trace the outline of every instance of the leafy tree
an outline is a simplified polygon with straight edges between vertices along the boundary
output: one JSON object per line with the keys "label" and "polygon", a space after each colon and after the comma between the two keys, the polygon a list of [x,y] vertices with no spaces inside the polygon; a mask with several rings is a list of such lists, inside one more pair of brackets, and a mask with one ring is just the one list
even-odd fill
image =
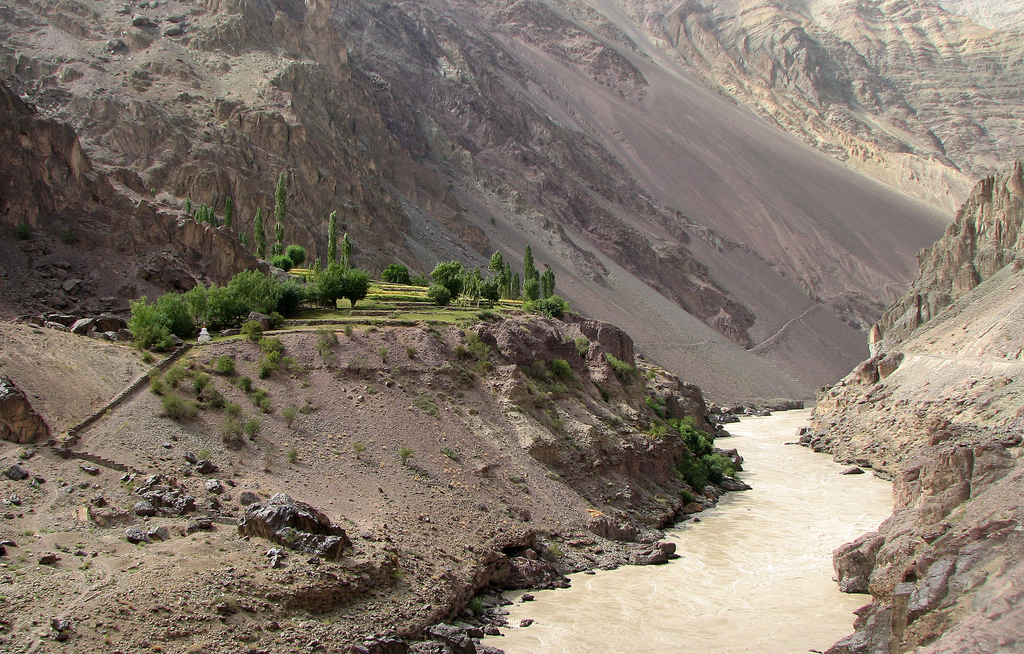
{"label": "leafy tree", "polygon": [[539,282],[539,273],[534,263],[534,259],[530,245],[527,245],[524,254],[524,282],[528,282],[532,280]]}
{"label": "leafy tree", "polygon": [[307,295],[323,306],[336,307],[337,300],[342,297],[342,289],[346,272],[339,263],[331,263],[322,272],[315,268],[311,269]]}
{"label": "leafy tree", "polygon": [[230,229],[233,221],[234,207],[233,199],[229,196],[225,201],[224,206],[224,226]]}
{"label": "leafy tree", "polygon": [[523,300],[529,302],[537,300],[540,296],[540,286],[538,280],[534,279],[527,279],[524,284],[523,289]]}
{"label": "leafy tree", "polygon": [[501,292],[499,283],[495,280],[492,279],[484,282],[481,286],[480,291],[481,297],[491,303],[496,302],[501,299]]}
{"label": "leafy tree", "polygon": [[480,269],[477,268],[472,271],[466,270],[463,276],[463,294],[470,298],[470,300],[478,304],[481,297],[481,289],[484,282]]}
{"label": "leafy tree", "polygon": [[520,298],[521,294],[521,283],[519,274],[515,273],[510,286],[510,291],[509,295],[510,299],[516,299]]}
{"label": "leafy tree", "polygon": [[254,243],[256,250],[255,254],[259,258],[264,258],[266,254],[266,237],[263,213],[262,208],[258,208],[256,214],[254,222]]}
{"label": "leafy tree", "polygon": [[347,233],[345,233],[340,244],[341,250],[341,264],[344,270],[347,271],[351,268],[352,244]]}
{"label": "leafy tree", "polygon": [[333,211],[329,216],[328,229],[328,242],[327,259],[330,264],[337,260],[337,211]]}
{"label": "leafy tree", "polygon": [[381,275],[382,280],[392,283],[399,284],[410,284],[410,276],[408,268],[404,265],[400,264],[391,264],[384,269]]}
{"label": "leafy tree", "polygon": [[248,238],[246,233],[241,231],[238,235],[239,241],[242,245],[243,247],[247,247],[248,245]]}
{"label": "leafy tree", "polygon": [[541,276],[541,296],[544,298],[550,298],[554,293],[555,283],[555,273],[551,268],[547,268]]}
{"label": "leafy tree", "polygon": [[504,262],[503,256],[500,250],[496,250],[492,255],[489,262],[488,269],[496,275],[500,275],[503,272],[505,263]]}
{"label": "leafy tree", "polygon": [[505,261],[503,271],[501,276],[499,279],[500,291],[503,298],[513,298],[511,284],[512,286],[512,275],[509,262]]}
{"label": "leafy tree", "polygon": [[290,279],[281,284],[281,293],[277,307],[278,312],[286,316],[291,316],[298,312],[300,306],[305,294],[305,289],[301,284],[294,280]]}
{"label": "leafy tree", "polygon": [[279,268],[284,271],[290,270],[293,266],[293,262],[288,256],[284,255],[280,255],[276,256],[273,256],[271,260],[271,264],[275,267]]}
{"label": "leafy tree", "polygon": [[186,198],[186,199],[184,203],[184,213],[187,215],[191,215],[192,211],[192,206],[190,198]]}
{"label": "leafy tree", "polygon": [[282,292],[280,283],[271,277],[263,274],[258,271],[243,271],[232,278],[227,287],[245,309],[246,314],[250,311],[255,311],[266,314],[276,310]]}
{"label": "leafy tree", "polygon": [[437,284],[430,287],[427,292],[427,297],[440,306],[447,306],[451,300],[451,295],[447,288],[439,284]]}
{"label": "leafy tree", "polygon": [[156,307],[160,314],[164,325],[174,334],[182,338],[190,338],[196,334],[196,325],[183,295],[176,293],[166,293],[157,300]]}
{"label": "leafy tree", "polygon": [[350,300],[351,308],[355,308],[357,302],[365,298],[369,289],[369,276],[365,271],[358,269],[350,269],[343,278],[341,290],[341,297]]}
{"label": "leafy tree", "polygon": [[172,345],[169,328],[163,324],[162,316],[155,305],[149,305],[147,296],[143,296],[138,300],[129,301],[131,313],[127,328],[131,331],[137,345],[142,348],[152,348],[165,349]]}
{"label": "leafy tree", "polygon": [[463,283],[464,269],[461,263],[457,261],[451,261],[437,264],[431,274],[433,281],[437,284],[444,286],[449,292],[451,300],[457,299],[461,293],[463,288]]}
{"label": "leafy tree", "polygon": [[204,322],[213,327],[224,327],[236,324],[248,313],[248,309],[241,303],[233,292],[226,286],[220,287],[213,285],[207,291],[206,313]]}
{"label": "leafy tree", "polygon": [[565,313],[569,311],[569,303],[558,295],[552,295],[551,297],[524,302],[524,310],[534,313],[544,315],[550,318],[562,318]]}
{"label": "leafy tree", "polygon": [[285,249],[284,256],[290,260],[294,267],[299,267],[306,259],[306,250],[302,246],[295,244],[289,246]]}
{"label": "leafy tree", "polygon": [[284,236],[284,226],[283,222],[277,222],[275,225],[275,242],[272,247],[272,254],[275,256],[283,256],[284,244],[283,246]]}

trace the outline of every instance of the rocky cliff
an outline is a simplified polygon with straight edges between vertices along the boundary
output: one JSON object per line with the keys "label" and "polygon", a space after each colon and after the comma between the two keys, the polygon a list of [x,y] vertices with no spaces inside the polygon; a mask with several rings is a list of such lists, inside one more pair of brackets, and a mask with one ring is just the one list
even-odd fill
{"label": "rocky cliff", "polygon": [[[804,439],[817,450],[830,452],[838,459],[870,467],[894,479],[895,513],[878,530],[836,551],[835,562],[840,586],[850,592],[870,592],[873,602],[858,613],[857,632],[831,649],[832,653],[1013,651],[1019,644],[1021,568],[1018,562],[1022,551],[1020,494],[1024,477],[1021,448],[1024,384],[1024,273],[1020,268],[1020,165],[981,183],[943,239],[921,255],[921,275],[912,288],[886,315],[919,317],[891,323],[898,337],[877,341],[878,353],[821,397],[814,413],[814,433]],[[967,283],[957,284],[965,268],[979,273]],[[907,307],[929,307],[929,313],[907,312]]]}
{"label": "rocky cliff", "polygon": [[[334,210],[354,241],[356,262],[375,271],[396,260],[424,272],[440,259],[482,265],[496,247],[515,262],[526,244],[558,273],[559,288],[581,311],[625,324],[649,356],[692,377],[720,398],[804,396],[865,356],[861,327],[876,322],[878,307],[897,297],[912,273],[911,252],[935,239],[943,221],[938,214],[809,151],[700,83],[689,63],[665,55],[663,35],[652,32],[631,3],[455,2],[174,1],[159,5],[45,2],[3,7],[0,56],[11,87],[45,116],[73,127],[94,167],[132,190],[137,199],[179,216],[187,200],[220,209],[229,195],[235,201],[236,222],[226,233],[252,242],[252,216],[258,207],[269,212],[277,176],[285,172],[289,203],[285,240],[305,245],[312,257],[324,255],[327,215]],[[742,351],[774,338],[758,359]]]}

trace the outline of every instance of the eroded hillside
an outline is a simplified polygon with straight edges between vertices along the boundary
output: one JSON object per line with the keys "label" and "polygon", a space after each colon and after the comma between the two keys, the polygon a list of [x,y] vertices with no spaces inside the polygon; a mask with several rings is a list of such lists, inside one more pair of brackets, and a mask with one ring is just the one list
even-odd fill
{"label": "eroded hillside", "polygon": [[[238,338],[195,348],[161,366],[142,387],[105,411],[97,422],[61,435],[57,446],[4,444],[3,494],[8,499],[0,534],[7,541],[1,574],[9,609],[0,636],[5,646],[31,647],[60,636],[71,651],[182,649],[229,653],[245,647],[277,652],[344,651],[375,635],[446,639],[426,627],[459,616],[471,633],[501,624],[500,599],[487,593],[471,603],[478,590],[559,585],[568,570],[665,561],[656,529],[714,501],[716,493],[685,464],[693,458],[686,440],[666,419],[708,429],[701,391],[633,357],[632,341],[623,332],[602,322],[505,319],[461,329],[441,324],[413,327],[313,328],[267,335],[259,344]],[[277,370],[261,376],[261,364],[279,347],[284,355]],[[396,646],[373,641],[368,652],[407,651]],[[3,367],[23,387],[32,373]],[[313,507],[292,506],[279,492]],[[117,360],[124,346],[107,343]]]}
{"label": "eroded hillside", "polygon": [[[644,27],[646,19],[614,3],[468,2],[174,2],[165,4],[21,3],[4,6],[2,57],[13,88],[45,114],[77,129],[85,155],[144,199],[175,216],[190,202],[219,209],[232,196],[238,219],[230,232],[252,243],[252,217],[257,207],[269,211],[277,175],[286,172],[289,201],[285,240],[305,245],[313,258],[325,252],[327,214],[339,210],[341,228],[352,234],[358,264],[376,270],[397,260],[424,272],[442,259],[482,265],[495,247],[516,261],[527,243],[559,274],[559,291],[584,313],[624,324],[648,355],[722,398],[808,396],[809,388],[832,381],[866,354],[861,333],[902,290],[913,268],[912,252],[935,239],[942,216],[811,151],[707,88]],[[770,341],[757,359],[742,350]]]}
{"label": "eroded hillside", "polygon": [[1019,600],[1022,515],[1019,500],[1024,474],[1021,464],[1021,434],[1024,412],[1024,300],[1020,245],[1015,241],[1023,219],[1020,165],[980,184],[942,240],[922,254],[921,275],[906,296],[889,310],[876,355],[822,396],[814,412],[814,432],[804,437],[806,443],[841,460],[868,466],[895,478],[895,514],[878,530],[836,551],[835,561],[841,587],[850,592],[871,592],[872,604],[859,614],[856,633],[829,651],[837,653],[910,651],[929,652],[1011,651],[1019,646],[1021,615]]}

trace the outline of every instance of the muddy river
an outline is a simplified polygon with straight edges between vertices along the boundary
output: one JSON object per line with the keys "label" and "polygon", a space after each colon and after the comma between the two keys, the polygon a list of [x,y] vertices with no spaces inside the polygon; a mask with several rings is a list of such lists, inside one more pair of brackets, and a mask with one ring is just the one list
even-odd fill
{"label": "muddy river", "polygon": [[[700,522],[688,522],[668,533],[682,557],[663,566],[628,567],[589,575],[573,575],[571,589],[536,592],[534,602],[520,603],[516,592],[508,596],[515,601],[504,636],[489,638],[484,643],[504,649],[509,654],[738,653],[783,654],[823,650],[852,631],[853,611],[868,601],[868,596],[841,594],[833,580],[831,550],[878,526],[891,512],[891,485],[870,475],[839,475],[844,468],[826,456],[785,442],[797,441],[796,430],[807,423],[809,411],[791,411],[727,426],[734,437],[717,441],[718,447],[736,447],[745,458],[743,478],[754,490],[727,494],[717,507],[700,514]],[[524,617],[536,620],[529,628],[517,627]]]}

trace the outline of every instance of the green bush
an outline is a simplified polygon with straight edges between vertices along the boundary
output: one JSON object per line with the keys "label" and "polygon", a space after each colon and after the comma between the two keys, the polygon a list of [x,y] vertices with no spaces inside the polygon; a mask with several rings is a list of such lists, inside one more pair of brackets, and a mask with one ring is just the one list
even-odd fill
{"label": "green bush", "polygon": [[296,445],[292,445],[287,451],[286,455],[288,459],[291,464],[295,464],[299,458],[299,451]]}
{"label": "green bush", "polygon": [[167,416],[175,420],[184,420],[192,418],[196,416],[198,412],[198,408],[196,404],[189,400],[183,400],[175,394],[169,394],[162,397],[162,402],[163,410]]}
{"label": "green bush", "polygon": [[550,366],[552,371],[558,378],[569,380],[573,379],[573,373],[570,365],[565,359],[555,359]]}
{"label": "green bush", "polygon": [[253,387],[253,383],[251,379],[247,376],[242,376],[238,378],[237,383],[239,387],[243,392],[248,393],[252,392]]}
{"label": "green bush", "polygon": [[297,414],[297,410],[293,407],[289,407],[280,412],[285,421],[288,428],[291,428],[294,420]]}
{"label": "green bush", "polygon": [[289,271],[293,266],[291,259],[284,255],[279,255],[271,258],[271,265],[284,271]]}
{"label": "green bush", "polygon": [[438,284],[429,288],[427,292],[427,298],[433,301],[439,306],[447,306],[450,302],[452,298],[451,294],[448,288],[442,285]]}
{"label": "green bush", "polygon": [[237,419],[241,416],[242,412],[241,406],[235,403],[227,403],[224,407],[225,412],[227,416]]}
{"label": "green bush", "polygon": [[158,298],[156,306],[164,325],[174,334],[184,339],[193,337],[197,331],[195,321],[183,295],[176,293],[167,293]]}
{"label": "green bush", "polygon": [[715,484],[720,484],[724,477],[733,475],[735,471],[731,461],[723,455],[716,453],[712,453],[701,457],[702,462],[708,471],[708,477],[711,482]]}
{"label": "green bush", "polygon": [[589,339],[584,336],[580,336],[574,340],[574,344],[576,348],[577,354],[582,358],[586,358],[589,351],[590,343]]}
{"label": "green bush", "polygon": [[263,337],[263,329],[261,324],[257,321],[249,321],[244,323],[241,329],[241,334],[247,339],[253,342],[259,342]]}
{"label": "green bush", "polygon": [[295,244],[287,246],[284,252],[284,256],[288,258],[293,266],[290,267],[296,267],[300,266],[305,262],[307,254],[306,250],[302,246]]}
{"label": "green bush", "polygon": [[211,382],[211,376],[205,373],[200,372],[193,374],[192,379],[193,390],[198,394],[202,392]]}
{"label": "green bush", "polygon": [[266,379],[271,375],[278,370],[279,365],[277,363],[273,362],[266,358],[262,358],[257,365],[257,375],[260,380]]}
{"label": "green bush", "polygon": [[382,280],[391,283],[409,285],[411,280],[408,268],[401,264],[391,264],[384,269],[381,275]]}
{"label": "green bush", "polygon": [[448,291],[449,295],[449,301],[457,299],[463,290],[463,279],[465,272],[463,265],[457,261],[437,263],[430,275],[436,285],[444,286]]}
{"label": "green bush", "polygon": [[297,313],[306,295],[306,290],[303,285],[294,280],[287,280],[280,285],[280,295],[277,305],[277,311],[284,316],[291,316]]}
{"label": "green bush", "polygon": [[616,376],[623,381],[627,381],[636,376],[637,372],[636,367],[625,362],[619,359],[610,353],[606,353],[606,359]]}
{"label": "green bush", "polygon": [[74,244],[79,240],[76,231],[71,227],[66,227],[61,233],[60,238],[63,243],[68,244]]}
{"label": "green bush", "polygon": [[214,360],[214,368],[217,374],[227,376],[235,374],[236,368],[234,358],[229,355],[223,355]]}
{"label": "green bush", "polygon": [[399,448],[398,452],[402,465],[408,465],[408,460],[412,457],[414,453],[412,449],[408,447],[404,446]]}
{"label": "green bush", "polygon": [[352,446],[354,452],[357,459],[359,459],[366,448],[366,444],[361,441],[355,441]]}
{"label": "green bush", "polygon": [[220,424],[220,433],[223,443],[228,447],[232,449],[240,449],[244,442],[242,438],[242,428],[234,418],[228,417]]}
{"label": "green bush", "polygon": [[138,300],[130,301],[131,314],[128,324],[128,328],[131,332],[136,343],[140,348],[169,349],[172,345],[170,329],[164,323],[163,317],[155,305],[149,305],[147,296],[143,296]]}
{"label": "green bush", "polygon": [[676,464],[676,468],[686,483],[696,492],[701,492],[708,483],[709,479],[709,473],[706,465],[701,459],[687,456],[682,456]]}
{"label": "green bush", "polygon": [[17,239],[22,240],[28,240],[31,236],[31,226],[27,223],[20,223],[14,228],[14,232]]}
{"label": "green bush", "polygon": [[[551,297],[526,301],[523,305],[523,310],[528,312],[545,316],[549,318],[562,318],[570,309],[568,302],[556,294]],[[531,282],[527,282],[528,287]]]}
{"label": "green bush", "polygon": [[457,451],[452,448],[448,446],[442,446],[440,449],[442,454],[443,454],[450,459],[457,462],[461,460],[461,457]]}
{"label": "green bush", "polygon": [[214,385],[210,384],[203,389],[199,395],[199,399],[209,407],[215,409],[220,409],[225,407],[226,400],[222,394],[218,391]]}
{"label": "green bush", "polygon": [[684,506],[694,502],[695,498],[694,494],[688,490],[684,489],[679,492],[680,498]]}
{"label": "green bush", "polygon": [[180,382],[191,374],[180,361],[173,366],[166,372],[165,379],[172,388],[176,388]]}
{"label": "green bush", "polygon": [[255,440],[256,436],[261,428],[261,422],[255,418],[250,418],[245,421],[242,428],[247,437],[251,440]]}
{"label": "green bush", "polygon": [[417,355],[417,349],[413,346],[406,346],[405,351],[409,359],[415,359]]}
{"label": "green bush", "polygon": [[246,312],[255,311],[266,314],[277,309],[281,297],[283,284],[279,280],[258,271],[244,271],[234,276],[227,286],[229,290],[246,310]]}
{"label": "green bush", "polygon": [[262,352],[269,355],[272,354],[283,354],[285,348],[282,341],[276,337],[264,337],[259,340],[260,347]]}

